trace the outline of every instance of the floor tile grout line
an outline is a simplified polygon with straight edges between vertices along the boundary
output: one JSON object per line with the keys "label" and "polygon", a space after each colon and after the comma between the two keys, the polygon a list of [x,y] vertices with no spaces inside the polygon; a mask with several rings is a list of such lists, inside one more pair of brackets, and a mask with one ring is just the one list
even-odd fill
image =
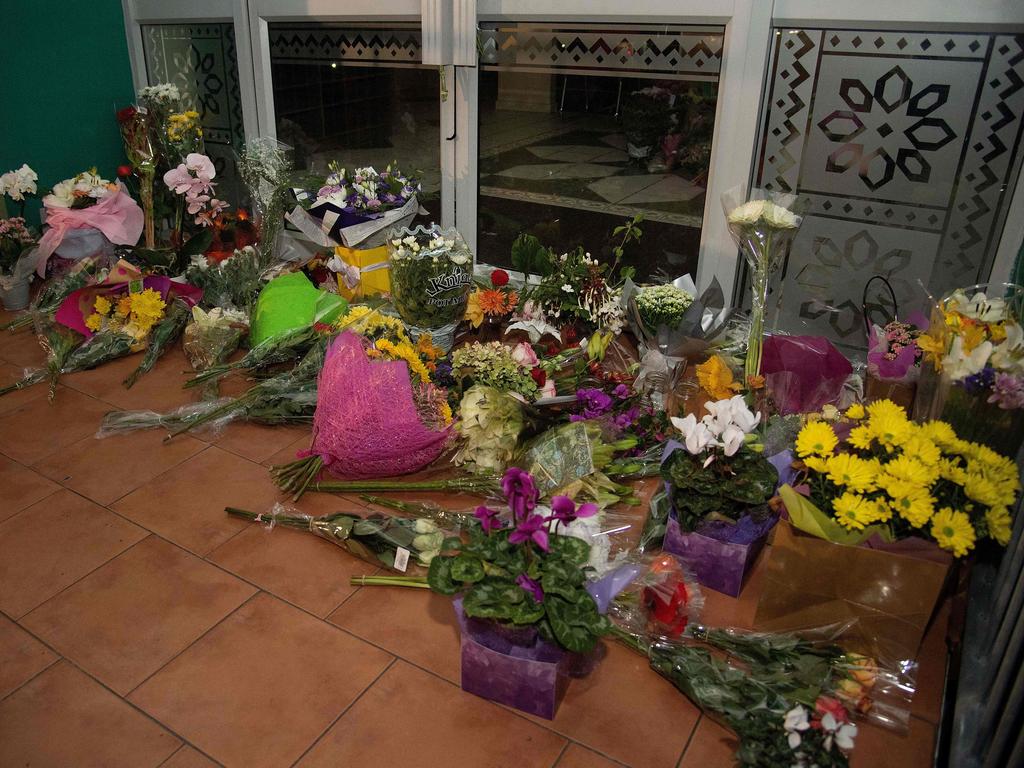
{"label": "floor tile grout line", "polygon": [[324,737],[361,699],[399,660],[398,656],[394,654],[389,654],[392,658],[381,672],[344,708],[312,742],[290,765],[292,768],[300,762]]}
{"label": "floor tile grout line", "polygon": [[[59,657],[57,661],[47,667],[41,674],[62,661],[66,662],[75,669],[134,710],[139,713],[162,729],[208,758],[218,765],[223,765],[213,758],[195,744],[187,739],[159,720],[111,688],[101,680],[83,668],[73,660],[60,654],[57,650],[41,637],[28,628],[20,625],[23,630]],[[27,682],[16,690],[21,690]],[[15,692],[12,691],[5,699]]]}
{"label": "floor tile grout line", "polygon": [[[54,598],[62,594],[112,561],[132,549],[146,539],[150,535],[147,529],[137,526],[147,534],[110,557],[49,597],[37,604],[14,619],[22,627],[21,621],[33,612]],[[80,496],[80,494],[76,494],[90,503],[96,504],[90,500]]]}
{"label": "floor tile grout line", "polygon": [[265,593],[258,588],[254,593],[212,625],[161,665],[146,676],[123,696],[126,700],[156,675],[166,668],[217,628],[260,595]]}
{"label": "floor tile grout line", "polygon": [[183,742],[175,751],[164,760],[154,768],[160,768],[168,763],[176,755],[184,749],[186,745]]}
{"label": "floor tile grout line", "polygon": [[567,740],[555,760],[551,765],[550,768],[557,768],[562,759],[570,747],[572,742]]}
{"label": "floor tile grout line", "polygon": [[[56,664],[65,659],[62,655],[58,653],[53,649],[48,646],[46,647],[57,656],[44,667],[32,675],[6,694],[0,697],[0,704],[12,696],[18,691],[29,684]],[[33,639],[38,639],[33,636]]]}
{"label": "floor tile grout line", "polygon": [[676,760],[675,768],[680,768],[683,760],[687,752],[704,717],[703,711],[699,711],[698,717],[677,761]]}

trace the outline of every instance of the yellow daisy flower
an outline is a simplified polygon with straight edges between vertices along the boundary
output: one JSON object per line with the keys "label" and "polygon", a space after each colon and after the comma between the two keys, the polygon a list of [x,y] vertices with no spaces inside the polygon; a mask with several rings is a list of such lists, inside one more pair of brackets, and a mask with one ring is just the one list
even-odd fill
{"label": "yellow daisy flower", "polygon": [[962,485],[966,482],[967,476],[967,472],[956,459],[942,458],[937,464],[941,478],[957,484]]}
{"label": "yellow daisy flower", "polygon": [[870,450],[873,439],[871,431],[869,427],[865,425],[861,425],[852,429],[846,441],[852,446],[861,450]]}
{"label": "yellow daisy flower", "polygon": [[931,440],[941,447],[952,444],[957,438],[955,432],[947,422],[941,421],[930,421],[921,426],[920,431],[921,435]]}
{"label": "yellow daisy flower", "polygon": [[1001,499],[997,487],[989,480],[981,474],[975,472],[971,472],[969,467],[967,472],[967,476],[963,485],[966,496],[971,499],[987,506],[999,506]]}
{"label": "yellow daisy flower", "polygon": [[933,441],[926,437],[921,435],[919,429],[917,434],[911,436],[906,442],[903,447],[904,454],[913,456],[926,465],[932,466],[938,463],[942,456],[941,450]]}
{"label": "yellow daisy flower", "polygon": [[935,500],[930,496],[926,490],[919,488],[909,488],[897,495],[890,493],[893,497],[889,504],[890,508],[897,514],[904,518],[913,526],[919,528],[924,527],[933,516]]}
{"label": "yellow daisy flower", "polygon": [[900,418],[906,422],[907,416],[905,409],[888,399],[884,399],[875,401],[867,405],[866,410],[871,419],[880,418],[892,418],[896,419]]}
{"label": "yellow daisy flower", "polygon": [[103,320],[103,316],[98,313],[94,312],[87,317],[85,321],[85,326],[90,330],[94,332],[99,331],[102,326]]}
{"label": "yellow daisy flower", "polygon": [[1012,528],[1012,521],[1007,508],[1002,506],[993,507],[986,511],[985,518],[989,537],[993,539],[1002,546],[1006,546],[1011,538]]}
{"label": "yellow daisy flower", "polygon": [[843,486],[852,491],[863,492],[875,490],[875,473],[871,462],[849,454],[839,454],[827,459],[828,478],[837,485]]}
{"label": "yellow daisy flower", "polygon": [[819,421],[806,424],[797,436],[795,448],[798,456],[805,457],[813,455],[826,456],[830,455],[838,444],[838,440],[832,427],[826,423]]}
{"label": "yellow daisy flower", "polygon": [[849,530],[859,530],[864,528],[870,521],[874,512],[871,503],[862,496],[847,492],[833,500],[833,515],[838,523]]}
{"label": "yellow daisy flower", "polygon": [[848,419],[859,420],[864,418],[866,413],[864,406],[859,403],[855,403],[848,408],[844,414]]}
{"label": "yellow daisy flower", "polygon": [[965,513],[945,507],[935,514],[932,520],[931,533],[941,548],[953,552],[956,557],[963,557],[973,548],[976,535],[968,517]]}
{"label": "yellow daisy flower", "polygon": [[94,311],[99,314],[104,316],[109,315],[112,308],[112,303],[106,296],[100,295],[96,295],[94,303]]}
{"label": "yellow daisy flower", "polygon": [[[898,413],[883,411],[871,415],[868,426],[873,437],[882,445],[891,450],[901,445],[914,429],[901,408]],[[884,403],[890,401],[878,401]]]}
{"label": "yellow daisy flower", "polygon": [[929,485],[939,477],[939,470],[935,467],[929,467],[917,459],[907,455],[901,455],[884,464],[884,472],[898,480],[903,480],[922,487]]}
{"label": "yellow daisy flower", "polygon": [[823,474],[828,473],[828,460],[820,457],[810,456],[803,460],[807,467],[816,472]]}
{"label": "yellow daisy flower", "polygon": [[116,305],[115,314],[122,318],[126,317],[131,313],[132,307],[130,296],[126,294],[119,299]]}

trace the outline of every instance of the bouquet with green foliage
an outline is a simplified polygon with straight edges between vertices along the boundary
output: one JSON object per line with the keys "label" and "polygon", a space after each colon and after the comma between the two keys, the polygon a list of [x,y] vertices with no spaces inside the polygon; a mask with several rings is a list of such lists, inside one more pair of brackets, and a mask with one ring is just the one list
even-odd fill
{"label": "bouquet with green foliage", "polygon": [[662,326],[673,328],[681,322],[687,310],[694,301],[694,295],[672,284],[665,284],[641,289],[636,296],[635,301],[638,313],[643,324],[649,333],[656,333],[658,328]]}
{"label": "bouquet with green foliage", "polygon": [[411,230],[403,228],[388,239],[391,288],[395,309],[408,325],[421,329],[442,328],[462,320],[472,286],[473,256],[457,231],[432,227],[428,229],[421,226]]}
{"label": "bouquet with green foliage", "polygon": [[263,277],[264,271],[259,251],[251,245],[235,250],[232,256],[219,262],[210,264],[205,256],[194,257],[185,274],[186,282],[203,289],[202,305],[209,308],[218,307],[226,309],[234,309],[249,313],[263,285]]}
{"label": "bouquet with green foliage", "polygon": [[586,652],[594,647],[599,637],[609,632],[612,626],[585,588],[590,545],[580,539],[556,534],[558,526],[570,524],[575,518],[596,515],[597,505],[585,504],[577,508],[572,500],[564,496],[552,498],[552,513],[546,517],[536,512],[539,494],[531,476],[518,468],[511,468],[503,475],[502,486],[511,514],[511,526],[507,525],[502,513],[484,506],[478,507],[475,513],[480,525],[471,530],[467,543],[456,537],[445,539],[438,554],[430,563],[428,582],[433,591],[446,595],[462,594],[464,613],[470,617],[491,620],[520,627],[534,626],[542,638],[573,652]]}
{"label": "bouquet with green foliage", "polygon": [[531,370],[516,357],[516,349],[496,341],[487,343],[475,342],[462,346],[453,352],[451,359],[453,377],[465,387],[472,385],[480,385],[520,395],[528,401],[536,399],[539,389]]}
{"label": "bouquet with green foliage", "polygon": [[525,426],[525,421],[522,403],[507,393],[495,388],[478,384],[469,388],[464,394],[459,408],[460,418],[457,428],[464,442],[453,459],[456,464],[472,464],[477,470],[503,471],[512,460],[519,437]]}

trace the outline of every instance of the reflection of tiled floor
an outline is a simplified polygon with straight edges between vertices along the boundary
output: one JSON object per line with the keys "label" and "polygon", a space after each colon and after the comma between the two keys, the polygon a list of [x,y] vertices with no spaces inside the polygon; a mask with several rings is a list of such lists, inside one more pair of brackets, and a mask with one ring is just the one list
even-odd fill
{"label": "reflection of tiled floor", "polygon": [[[559,207],[630,216],[641,212],[647,219],[700,228],[704,189],[675,172],[649,172],[631,163],[625,150],[626,140],[615,121],[606,116],[590,115],[555,116],[533,113],[495,112],[484,116],[481,123],[481,194]],[[617,207],[609,211],[608,203]]]}
{"label": "reflection of tiled floor", "polygon": [[[231,425],[219,437],[203,434],[164,446],[155,433],[92,440],[99,419],[126,395],[120,382],[139,356],[65,379],[52,406],[38,387],[0,401],[0,766],[176,768],[394,765],[411,762],[423,768],[722,768],[731,765],[736,742],[634,653],[614,643],[591,676],[573,681],[554,721],[538,720],[463,692],[459,684],[459,636],[449,599],[419,590],[349,587],[349,577],[377,570],[325,541],[298,532],[266,529],[225,517],[225,503],[264,511],[282,499],[268,476],[266,464],[284,460],[309,442],[300,429]],[[909,733],[904,736],[862,725],[852,766],[929,767],[943,685],[945,610],[925,637]],[[191,401],[195,392],[181,389],[182,357],[176,352],[162,360],[136,387],[164,409]],[[750,626],[764,573],[759,565],[739,600],[708,592],[705,619],[711,624]],[[0,386],[45,358],[30,332],[0,335]],[[297,502],[309,514],[360,508],[355,500],[312,494]],[[468,500],[433,494],[434,501],[465,509]],[[638,522],[644,508],[625,509]]]}

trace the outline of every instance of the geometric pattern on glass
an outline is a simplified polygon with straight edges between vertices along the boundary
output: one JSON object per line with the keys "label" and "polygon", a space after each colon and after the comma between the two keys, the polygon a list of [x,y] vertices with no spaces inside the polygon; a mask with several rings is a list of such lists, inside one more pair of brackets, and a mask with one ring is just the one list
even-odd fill
{"label": "geometric pattern on glass", "polygon": [[393,65],[418,65],[422,60],[422,33],[419,24],[395,24],[384,26],[362,23],[347,24],[343,27],[304,23],[274,23],[270,29],[270,55],[275,61],[332,60]]}
{"label": "geometric pattern on glass", "polygon": [[580,73],[621,76],[630,74],[661,77],[666,79],[717,80],[721,63],[724,35],[721,27],[663,26],[652,30],[649,25],[594,25],[510,24],[489,23],[481,25],[478,40],[481,64],[484,68],[501,67],[543,72],[559,72],[569,70]]}
{"label": "geometric pattern on glass", "polygon": [[927,292],[937,296],[953,288],[986,280],[1021,162],[1021,138],[1024,127],[1024,35],[776,28],[764,98],[754,186],[798,194],[807,214],[776,292],[781,297],[778,324],[789,330],[823,334],[848,347],[864,346],[860,293],[871,274],[886,274],[903,306],[922,305]]}

